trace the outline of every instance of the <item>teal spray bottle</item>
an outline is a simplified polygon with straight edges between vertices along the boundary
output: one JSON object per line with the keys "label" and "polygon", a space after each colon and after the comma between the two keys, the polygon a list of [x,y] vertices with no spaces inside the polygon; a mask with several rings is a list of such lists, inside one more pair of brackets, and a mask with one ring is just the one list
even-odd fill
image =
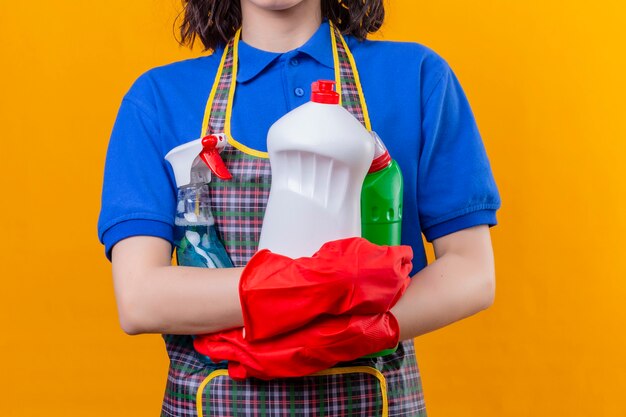
{"label": "teal spray bottle", "polygon": [[211,180],[212,174],[224,179],[231,179],[230,173],[219,156],[218,150],[226,141],[223,135],[210,135],[175,148],[166,155],[165,159],[172,165],[177,185],[177,205],[175,221],[174,236],[177,264],[183,266],[218,268],[232,267],[233,265],[215,230],[214,221],[209,202],[209,190],[207,185]]}

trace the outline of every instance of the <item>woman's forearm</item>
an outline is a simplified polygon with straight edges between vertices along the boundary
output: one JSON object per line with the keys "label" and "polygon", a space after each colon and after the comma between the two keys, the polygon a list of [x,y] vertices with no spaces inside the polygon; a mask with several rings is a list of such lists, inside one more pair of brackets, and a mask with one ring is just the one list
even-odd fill
{"label": "woman's forearm", "polygon": [[[152,333],[191,334],[209,333],[244,325],[239,300],[238,285],[243,268],[213,269],[170,266],[170,244],[158,238],[140,236],[123,240],[113,247],[113,275],[120,322],[123,329],[129,334]],[[434,241],[437,260],[416,274],[405,294],[392,310],[399,322],[402,340],[418,336],[469,316],[488,307],[493,302],[494,282],[493,256],[488,228],[484,226],[467,229]]]}
{"label": "woman's forearm", "polygon": [[241,327],[243,323],[238,293],[238,283],[242,268],[220,269],[212,269],[172,266],[166,266],[146,271],[147,276],[143,283],[135,288],[136,300],[143,300],[136,304],[135,317],[131,322],[137,325],[137,329],[128,329],[140,333],[194,334],[209,333],[234,327]]}
{"label": "woman's forearm", "polygon": [[147,237],[134,237],[119,242],[113,249],[113,276],[120,323],[125,332],[129,334],[151,333],[192,334],[210,333],[229,328],[242,326],[243,322],[238,292],[238,284],[242,268],[231,268],[213,269],[170,266],[170,246],[168,242],[157,238]]}
{"label": "woman's forearm", "polygon": [[449,236],[439,243],[439,255],[437,259],[415,275],[408,289],[392,310],[400,325],[400,340],[409,339],[437,329],[486,309],[493,303],[495,287],[495,275],[493,263],[493,256],[489,232],[486,225],[461,231]]}

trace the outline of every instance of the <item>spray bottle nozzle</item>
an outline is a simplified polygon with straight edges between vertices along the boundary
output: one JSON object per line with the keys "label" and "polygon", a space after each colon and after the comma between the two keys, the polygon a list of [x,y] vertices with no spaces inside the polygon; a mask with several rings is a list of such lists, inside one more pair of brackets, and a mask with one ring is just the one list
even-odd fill
{"label": "spray bottle nozzle", "polygon": [[220,156],[218,149],[218,144],[221,140],[215,135],[208,135],[202,138],[201,143],[203,148],[199,155],[200,157],[214,174],[221,179],[228,180],[233,178]]}

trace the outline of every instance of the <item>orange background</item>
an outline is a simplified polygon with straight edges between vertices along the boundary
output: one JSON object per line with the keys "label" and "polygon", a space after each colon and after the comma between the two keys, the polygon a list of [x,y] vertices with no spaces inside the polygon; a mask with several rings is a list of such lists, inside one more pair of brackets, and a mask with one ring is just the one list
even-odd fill
{"label": "orange background", "polygon": [[[388,0],[388,20],[379,37],[417,41],[432,47],[447,59],[459,77],[472,103],[503,199],[498,226],[492,230],[497,266],[497,294],[495,306],[479,315],[417,339],[417,347],[430,416],[625,416],[624,389],[626,385],[626,264],[623,240],[626,234],[626,116],[624,2],[616,0],[573,1],[442,0],[438,1]],[[179,47],[173,39],[173,21],[180,7],[177,0],[146,0],[94,2],[73,0],[42,2],[0,0],[0,153],[2,286],[0,312],[2,318],[0,395],[2,416],[158,415],[168,365],[162,340],[156,335],[129,337],[118,326],[109,265],[95,236],[106,143],[122,96],[137,75],[154,66],[200,54]]]}

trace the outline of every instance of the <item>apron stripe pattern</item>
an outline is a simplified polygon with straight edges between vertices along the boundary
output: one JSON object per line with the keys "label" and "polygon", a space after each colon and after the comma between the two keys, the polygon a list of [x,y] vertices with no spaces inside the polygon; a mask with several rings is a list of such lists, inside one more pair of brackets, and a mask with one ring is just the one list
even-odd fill
{"label": "apron stripe pattern", "polygon": [[257,415],[288,416],[332,416],[349,415],[376,416],[382,414],[383,403],[377,377],[374,373],[361,372],[359,368],[334,368],[332,374],[324,374],[292,379],[278,379],[260,383],[256,380],[233,381],[229,379],[227,370],[215,370],[200,388],[207,395],[198,396],[198,404],[199,416],[253,416]]}
{"label": "apron stripe pattern", "polygon": [[198,388],[206,378],[214,369],[209,367],[194,350],[192,336],[170,335],[163,335],[170,361],[166,386],[162,405],[161,416],[172,417],[193,417],[197,416],[195,404],[196,400],[196,393]]}
{"label": "apron stripe pattern", "polygon": [[203,123],[203,130],[200,136],[205,136],[217,132],[223,132],[226,118],[226,112],[231,84],[234,62],[234,55],[232,52],[234,43],[234,39],[229,42],[221,59],[220,66],[207,103]]}
{"label": "apron stripe pattern", "polygon": [[334,368],[306,377],[263,381],[251,378],[243,381],[232,381],[225,369],[214,371],[208,375],[199,387],[196,403],[199,417],[246,416],[259,416],[263,415],[285,417],[326,416],[330,417],[343,416],[383,417],[426,416],[421,381],[416,368],[412,341],[403,341],[394,354],[382,358],[364,359],[338,365]]}
{"label": "apron stripe pattern", "polygon": [[[161,416],[272,416],[276,417],[333,416],[426,416],[420,377],[411,340],[401,342],[396,352],[385,357],[359,359],[307,377],[264,381],[252,378],[242,382],[229,379],[225,363],[215,364],[209,363],[193,349],[192,336],[163,335],[170,360],[170,366]],[[257,249],[265,209],[269,195],[271,173],[269,161],[264,153],[247,148],[232,138],[230,131],[230,117],[237,72],[237,34],[225,48],[220,66],[206,107],[202,135],[225,132],[230,141],[220,154],[234,179],[226,181],[215,178],[209,185],[210,204],[218,234],[235,266],[244,266]],[[337,89],[341,96],[342,105],[370,130],[370,124],[354,61],[339,31],[331,24],[331,34],[336,73]]]}
{"label": "apron stripe pattern", "polygon": [[209,185],[210,206],[215,219],[216,230],[232,261],[235,266],[244,266],[257,250],[263,218],[270,191],[271,172],[269,160],[251,156],[244,153],[229,144],[220,154],[233,177],[232,181],[212,181]]}
{"label": "apron stripe pattern", "polygon": [[335,64],[335,72],[337,91],[340,95],[340,104],[345,108],[365,126],[368,131],[372,130],[364,95],[362,91],[358,73],[354,59],[338,29],[331,25],[335,41],[333,44],[333,51]]}

